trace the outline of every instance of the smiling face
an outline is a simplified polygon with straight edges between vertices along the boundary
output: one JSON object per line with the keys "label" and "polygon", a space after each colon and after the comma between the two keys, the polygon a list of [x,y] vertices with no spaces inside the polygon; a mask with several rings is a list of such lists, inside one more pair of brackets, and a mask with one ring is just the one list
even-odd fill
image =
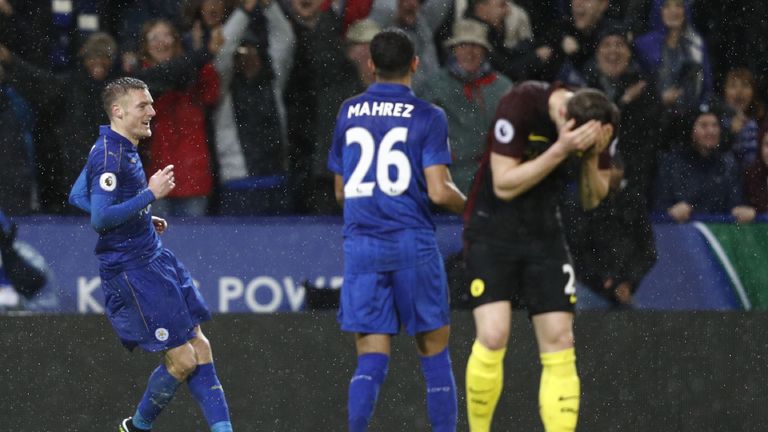
{"label": "smiling face", "polygon": [[614,78],[618,77],[626,70],[629,65],[631,56],[631,51],[624,38],[617,35],[611,35],[603,38],[598,47],[596,55],[598,67],[601,72],[609,77]]}
{"label": "smiling face", "polygon": [[703,155],[707,155],[713,152],[719,144],[721,130],[718,117],[711,113],[706,113],[698,116],[694,123],[692,132],[693,144],[696,150]]}
{"label": "smiling face", "polygon": [[152,134],[150,126],[151,119],[157,114],[152,106],[153,100],[148,90],[144,89],[132,89],[112,103],[112,128],[135,144],[137,144],[141,139],[150,137]]}
{"label": "smiling face", "polygon": [[175,31],[167,22],[158,22],[147,29],[145,36],[145,45],[144,49],[148,60],[153,64],[165,62],[175,57],[179,49],[179,42]]}

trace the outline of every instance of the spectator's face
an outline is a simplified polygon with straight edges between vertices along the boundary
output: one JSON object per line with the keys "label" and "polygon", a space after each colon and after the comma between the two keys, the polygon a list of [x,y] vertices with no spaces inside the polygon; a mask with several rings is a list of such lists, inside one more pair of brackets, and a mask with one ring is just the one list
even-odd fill
{"label": "spectator's face", "polygon": [[685,10],[682,1],[674,0],[666,0],[662,7],[662,21],[666,27],[672,30],[679,30],[683,28],[685,21]]}
{"label": "spectator's face", "polygon": [[161,63],[170,60],[174,55],[176,40],[173,31],[164,23],[159,23],[151,28],[147,34],[147,51],[152,62],[155,63]]}
{"label": "spectator's face", "polygon": [[486,0],[477,3],[475,7],[475,15],[488,25],[497,28],[501,27],[505,18],[509,12],[509,7],[506,0]]}
{"label": "spectator's face", "polygon": [[206,0],[201,4],[200,13],[203,24],[210,29],[217,27],[223,22],[225,7],[223,0]]}
{"label": "spectator's face", "polygon": [[615,35],[610,35],[602,39],[600,43],[596,54],[598,67],[601,72],[609,77],[614,78],[618,77],[626,70],[629,65],[631,56],[630,48],[622,37]]}
{"label": "spectator's face", "polygon": [[130,91],[116,102],[121,107],[120,116],[114,119],[128,134],[127,138],[137,141],[144,138],[150,137],[152,134],[150,126],[151,119],[155,116],[155,111],[152,105],[153,100],[148,90],[141,90],[135,89]]}
{"label": "spectator's face", "polygon": [[467,73],[472,74],[477,73],[486,59],[487,52],[483,46],[472,43],[461,43],[453,46],[453,52],[460,67]]}
{"label": "spectator's face", "polygon": [[106,56],[92,56],[84,59],[84,65],[87,72],[92,79],[98,81],[102,81],[106,79],[111,68],[112,64],[112,60]]}
{"label": "spectator's face", "polygon": [[581,31],[589,31],[594,28],[596,24],[600,21],[608,6],[608,0],[572,0],[572,14],[575,27]]}
{"label": "spectator's face", "polygon": [[747,81],[737,77],[729,77],[726,82],[724,91],[725,101],[733,109],[743,112],[747,111],[753,97],[753,89],[750,83]]}
{"label": "spectator's face", "polygon": [[719,144],[721,130],[718,118],[714,114],[708,113],[697,116],[698,117],[694,123],[692,135],[695,148],[702,154],[708,154],[715,150]]}
{"label": "spectator's face", "polygon": [[419,0],[399,0],[398,3],[397,15],[399,26],[409,28],[414,26],[416,22],[420,4],[419,5]]}
{"label": "spectator's face", "polygon": [[352,43],[347,46],[346,55],[353,62],[363,83],[367,85],[374,81],[374,72],[368,65],[369,60],[371,59],[370,50],[370,43]]}
{"label": "spectator's face", "polygon": [[305,20],[313,20],[320,12],[320,7],[323,0],[291,0],[291,4],[294,12],[300,19]]}

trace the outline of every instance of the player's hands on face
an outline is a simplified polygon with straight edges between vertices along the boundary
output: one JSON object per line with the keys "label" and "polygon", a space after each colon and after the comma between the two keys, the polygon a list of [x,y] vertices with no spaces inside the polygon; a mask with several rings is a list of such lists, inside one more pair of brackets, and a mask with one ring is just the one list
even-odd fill
{"label": "player's hands on face", "polygon": [[158,170],[149,180],[149,184],[148,186],[154,195],[156,199],[161,199],[168,195],[175,187],[175,180],[173,171],[174,165],[169,165],[161,170]]}
{"label": "player's hands on face", "polygon": [[575,122],[572,118],[566,122],[560,130],[558,140],[567,152],[578,151],[585,151],[595,144],[600,132],[600,122],[595,120],[591,120],[577,128],[573,129]]}
{"label": "player's hands on face", "polygon": [[156,216],[152,216],[152,222],[155,229],[158,234],[163,234],[167,229],[168,225],[166,220],[162,218]]}
{"label": "player's hands on face", "polygon": [[687,202],[681,201],[669,208],[667,212],[674,220],[680,223],[686,222],[690,219],[693,209],[691,205]]}

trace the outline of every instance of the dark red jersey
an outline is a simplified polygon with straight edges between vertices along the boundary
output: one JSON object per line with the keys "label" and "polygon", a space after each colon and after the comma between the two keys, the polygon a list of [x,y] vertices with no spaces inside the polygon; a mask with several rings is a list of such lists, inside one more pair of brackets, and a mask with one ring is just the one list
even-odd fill
{"label": "dark red jersey", "polygon": [[551,240],[563,237],[558,204],[565,185],[569,178],[567,167],[570,161],[565,161],[531,189],[509,201],[500,200],[494,193],[490,160],[491,152],[519,159],[522,163],[534,159],[544,152],[557,140],[558,131],[548,112],[548,102],[550,94],[559,87],[543,82],[527,81],[513,87],[499,102],[494,122],[488,134],[488,146],[475,176],[465,212],[465,238],[469,241],[480,240],[512,247],[518,245],[525,248],[530,246],[530,241],[541,239]]}

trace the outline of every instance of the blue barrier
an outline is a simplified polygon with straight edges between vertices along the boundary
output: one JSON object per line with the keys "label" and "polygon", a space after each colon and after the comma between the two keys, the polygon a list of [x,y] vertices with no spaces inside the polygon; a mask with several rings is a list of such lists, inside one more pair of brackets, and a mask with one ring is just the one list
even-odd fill
{"label": "blue barrier", "polygon": [[[305,307],[306,295],[302,282],[306,280],[316,287],[338,289],[342,282],[342,258],[341,219],[334,217],[264,217],[260,218],[204,218],[193,220],[170,221],[170,229],[162,237],[163,241],[191,271],[211,309],[216,312],[249,312],[262,313],[300,311]],[[660,259],[639,288],[636,298],[637,308],[661,310],[731,310],[742,308],[726,275],[699,232],[692,225],[656,224],[654,230]],[[20,238],[40,251],[55,275],[57,283],[58,304],[48,310],[66,313],[102,313],[103,307],[97,261],[92,251],[97,239],[86,218],[31,217],[17,219]],[[458,252],[462,246],[460,221],[456,218],[442,217],[437,220],[438,243],[445,256]],[[605,307],[602,302],[588,291],[581,290],[579,303],[581,308],[589,309]]]}

